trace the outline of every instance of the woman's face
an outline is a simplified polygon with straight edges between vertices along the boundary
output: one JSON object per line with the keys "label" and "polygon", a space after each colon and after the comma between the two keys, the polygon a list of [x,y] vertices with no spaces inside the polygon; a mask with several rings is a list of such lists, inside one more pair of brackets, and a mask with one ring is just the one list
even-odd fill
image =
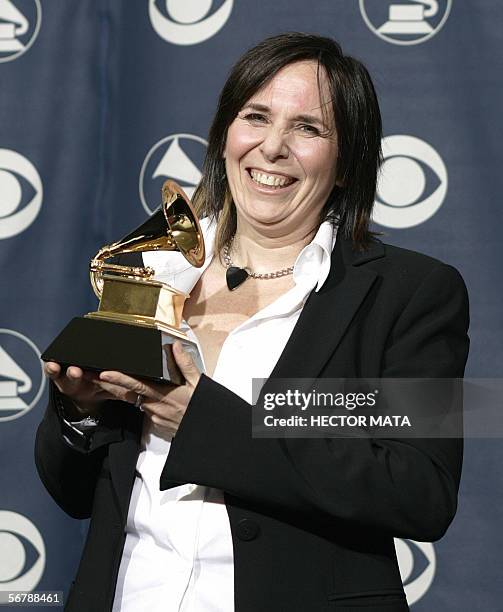
{"label": "woman's face", "polygon": [[[337,138],[332,118],[328,126],[324,120],[325,115],[332,116],[330,96],[324,71],[320,75],[322,95],[321,101],[317,78],[317,63],[305,61],[286,66],[267,84],[249,99],[229,128],[224,154],[229,187],[236,206],[239,221],[249,223],[259,231],[271,236],[291,233],[307,235],[316,228],[321,210],[335,183],[336,178]],[[323,113],[322,104],[328,105],[328,113]]]}

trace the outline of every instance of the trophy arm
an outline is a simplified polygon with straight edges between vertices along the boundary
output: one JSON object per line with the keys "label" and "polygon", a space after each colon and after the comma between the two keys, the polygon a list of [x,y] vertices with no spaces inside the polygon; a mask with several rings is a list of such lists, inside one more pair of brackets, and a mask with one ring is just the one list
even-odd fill
{"label": "trophy arm", "polygon": [[103,291],[103,274],[110,273],[123,277],[147,279],[151,278],[155,273],[154,269],[150,267],[137,267],[106,263],[104,260],[115,255],[114,244],[100,249],[94,258],[90,261],[90,279],[91,285],[96,296],[101,299]]}

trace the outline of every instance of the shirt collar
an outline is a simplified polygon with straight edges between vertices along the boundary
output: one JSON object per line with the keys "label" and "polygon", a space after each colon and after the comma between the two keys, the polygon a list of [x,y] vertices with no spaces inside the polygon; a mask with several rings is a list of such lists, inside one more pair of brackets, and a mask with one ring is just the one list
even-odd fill
{"label": "shirt collar", "polygon": [[[201,268],[194,268],[179,251],[152,251],[143,253],[143,261],[146,266],[151,266],[155,271],[155,279],[166,283],[189,294],[211,261],[214,253],[214,241],[217,225],[216,221],[206,218],[199,220],[205,243],[205,262]],[[308,286],[319,291],[325,282],[329,274],[331,265],[331,254],[336,240],[337,228],[331,221],[325,221],[320,226],[312,241],[302,249],[294,263],[293,278],[296,285]]]}
{"label": "shirt collar", "polygon": [[293,277],[296,284],[309,285],[319,291],[325,282],[330,272],[332,251],[335,244],[337,233],[337,228],[331,221],[325,221],[320,226],[312,241],[302,249],[298,256],[294,265]]}

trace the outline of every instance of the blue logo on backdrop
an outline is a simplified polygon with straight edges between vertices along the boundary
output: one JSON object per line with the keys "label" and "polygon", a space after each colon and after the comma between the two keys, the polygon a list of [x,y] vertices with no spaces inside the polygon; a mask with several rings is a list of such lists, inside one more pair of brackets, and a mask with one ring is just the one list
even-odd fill
{"label": "blue logo on backdrop", "polygon": [[167,42],[180,45],[190,45],[200,43],[212,37],[222,28],[229,18],[233,5],[233,0],[223,0],[220,5],[213,13],[209,14],[213,4],[213,0],[149,0],[149,16],[153,27],[157,34]]}
{"label": "blue logo on backdrop", "polygon": [[401,45],[411,45],[424,42],[432,37],[441,30],[447,20],[451,7],[452,0],[360,0],[360,10],[366,24],[376,35],[390,43]]}
{"label": "blue logo on backdrop", "polygon": [[13,60],[25,53],[33,44],[39,32],[41,20],[41,6],[39,0],[0,0],[0,62],[5,62]]}
{"label": "blue logo on backdrop", "polygon": [[[431,145],[418,138],[405,135],[395,135],[384,138],[382,144],[384,160],[379,175],[377,194],[372,216],[373,221],[384,226],[394,228],[406,228],[418,225],[424,222],[437,212],[444,200],[447,192],[448,181],[447,170],[440,156]],[[427,189],[432,192],[426,196]]]}
{"label": "blue logo on backdrop", "polygon": [[[0,149],[0,239],[14,236],[22,232],[34,221],[41,207],[43,195],[43,189],[40,177],[36,169],[29,160],[17,152],[7,149]],[[20,208],[23,203],[24,207]]]}
{"label": "blue logo on backdrop", "polygon": [[22,515],[14,512],[6,511],[0,511],[0,587],[2,591],[31,591],[37,586],[44,572],[46,559],[45,546],[41,534],[32,522]]}
{"label": "blue logo on backdrop", "polygon": [[400,572],[408,604],[411,605],[415,603],[425,595],[429,589],[435,576],[436,564],[436,556],[433,544],[425,542],[417,542],[410,540],[395,539],[395,545]]}
{"label": "blue logo on backdrop", "polygon": [[142,166],[139,179],[139,190],[141,202],[146,212],[150,215],[159,207],[162,184],[168,178],[175,180],[191,198],[201,178],[201,170],[206,152],[207,142],[203,139],[197,136],[189,134],[174,134],[162,139],[153,146],[147,154]]}
{"label": "blue logo on backdrop", "polygon": [[40,352],[38,348],[29,338],[18,332],[8,329],[0,329],[0,421],[8,421],[16,419],[22,416],[35,406],[42,394],[45,386],[45,379],[40,358]]}

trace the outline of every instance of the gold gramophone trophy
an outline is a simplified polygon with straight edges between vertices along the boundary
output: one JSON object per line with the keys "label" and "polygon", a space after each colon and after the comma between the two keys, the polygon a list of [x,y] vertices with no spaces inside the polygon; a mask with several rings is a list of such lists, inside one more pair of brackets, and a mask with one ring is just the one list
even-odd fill
{"label": "gold gramophone trophy", "polygon": [[[87,370],[116,370],[133,376],[180,384],[184,380],[174,360],[171,349],[175,340],[180,339],[198,367],[202,370],[202,361],[196,345],[180,329],[184,302],[189,295],[153,278],[154,270],[150,267],[126,265],[132,254],[150,251],[179,251],[194,267],[201,267],[205,259],[204,241],[197,217],[187,196],[175,182],[168,180],[163,184],[161,209],[140,226],[122,239],[100,249],[90,264],[91,285],[100,300],[98,310],[73,319],[57,337],[42,355],[43,361],[56,361],[64,367],[75,365]],[[110,258],[118,258],[118,263],[107,263]]]}

